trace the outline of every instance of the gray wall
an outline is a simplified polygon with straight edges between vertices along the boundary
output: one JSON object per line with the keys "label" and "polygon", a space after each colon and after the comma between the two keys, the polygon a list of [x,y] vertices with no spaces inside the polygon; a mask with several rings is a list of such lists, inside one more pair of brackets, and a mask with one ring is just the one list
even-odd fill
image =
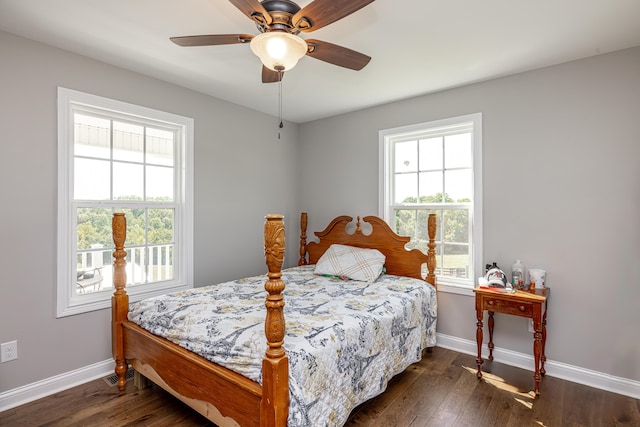
{"label": "gray wall", "polygon": [[[304,169],[301,176],[304,189],[299,201],[300,209],[310,212],[309,230],[319,230],[336,214],[361,215],[378,214],[378,130],[478,112],[483,112],[484,261],[495,261],[508,270],[517,257],[529,267],[546,268],[552,293],[549,304],[547,355],[550,360],[634,380],[640,380],[640,308],[640,281],[638,269],[640,256],[640,47],[481,83],[304,124],[300,128]],[[439,292],[439,333],[475,341],[475,315],[473,297]],[[528,354],[533,352],[526,319],[496,315],[496,346]]]}
{"label": "gray wall", "polygon": [[109,359],[111,355],[110,342],[110,309],[58,319],[55,318],[57,157],[57,87],[61,86],[194,118],[195,128],[195,284],[202,285],[265,272],[262,232],[265,213],[283,213],[288,221],[289,243],[288,261],[297,261],[298,213],[294,195],[297,191],[298,125],[286,122],[281,138],[277,140],[277,119],[204,95],[40,44],[0,32],[0,144],[2,156],[0,199],[2,203],[0,226],[0,342],[18,339],[18,360],[0,364],[0,392],[12,389]]}

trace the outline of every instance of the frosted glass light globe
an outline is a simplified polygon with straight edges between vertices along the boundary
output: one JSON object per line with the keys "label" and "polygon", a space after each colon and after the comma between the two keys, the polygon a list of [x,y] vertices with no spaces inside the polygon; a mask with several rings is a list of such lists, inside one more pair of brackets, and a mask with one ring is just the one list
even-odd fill
{"label": "frosted glass light globe", "polygon": [[289,70],[295,66],[300,58],[302,58],[307,52],[307,44],[303,39],[295,35],[283,32],[277,32],[273,31],[259,34],[251,40],[250,47],[254,54],[259,57],[264,66],[275,71],[284,71]]}

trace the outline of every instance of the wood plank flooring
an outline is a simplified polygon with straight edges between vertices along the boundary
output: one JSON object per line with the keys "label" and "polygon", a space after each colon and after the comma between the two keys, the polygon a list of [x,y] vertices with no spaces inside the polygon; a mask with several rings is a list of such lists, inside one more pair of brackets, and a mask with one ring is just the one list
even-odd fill
{"label": "wood plank flooring", "polygon": [[[379,426],[475,426],[547,426],[640,426],[640,400],[549,377],[544,378],[541,387],[541,397],[533,400],[533,380],[531,372],[497,363],[484,362],[484,378],[479,382],[475,375],[475,357],[440,348],[436,348],[423,359],[393,379],[385,393],[367,402],[354,410],[346,425],[350,427]],[[214,425],[156,386],[138,391],[129,380],[126,392],[121,393],[100,379],[0,413],[0,426],[83,426],[100,427],[143,426],[212,426]]]}

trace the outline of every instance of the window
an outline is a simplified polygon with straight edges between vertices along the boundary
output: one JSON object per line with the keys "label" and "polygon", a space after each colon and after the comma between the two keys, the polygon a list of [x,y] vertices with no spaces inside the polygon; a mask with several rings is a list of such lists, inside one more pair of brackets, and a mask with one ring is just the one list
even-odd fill
{"label": "window", "polygon": [[111,220],[113,212],[125,212],[127,220],[127,291],[132,302],[156,294],[193,287],[193,204],[192,200],[193,174],[193,120],[188,118],[66,89],[58,88],[58,233],[57,316],[61,317],[109,307],[112,292],[112,253],[114,249],[111,233]]}
{"label": "window", "polygon": [[439,290],[468,294],[468,290],[482,273],[482,253],[481,114],[477,113],[465,116],[380,131],[381,168],[380,191],[380,214],[398,234],[412,236],[409,246],[421,249],[426,253],[428,240],[427,227],[428,214],[433,213],[437,215],[437,274]]}

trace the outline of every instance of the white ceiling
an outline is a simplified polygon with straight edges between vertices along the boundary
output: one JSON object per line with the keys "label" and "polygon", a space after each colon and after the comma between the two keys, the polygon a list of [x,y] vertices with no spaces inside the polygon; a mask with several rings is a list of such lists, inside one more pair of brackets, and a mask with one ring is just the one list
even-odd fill
{"label": "white ceiling", "polygon": [[[344,46],[371,56],[371,61],[362,71],[352,71],[308,57],[303,58],[294,69],[286,73],[283,85],[283,115],[285,119],[300,123],[397,100],[612,51],[640,45],[640,0],[377,0],[353,14],[313,33],[301,34],[303,38],[313,38]],[[0,0],[0,29],[185,87],[276,116],[278,112],[278,84],[261,84],[261,64],[246,45],[181,48],[168,40],[170,36],[239,33],[258,34],[255,25],[229,2],[220,0]],[[312,1],[302,0],[297,3],[303,7]]]}

